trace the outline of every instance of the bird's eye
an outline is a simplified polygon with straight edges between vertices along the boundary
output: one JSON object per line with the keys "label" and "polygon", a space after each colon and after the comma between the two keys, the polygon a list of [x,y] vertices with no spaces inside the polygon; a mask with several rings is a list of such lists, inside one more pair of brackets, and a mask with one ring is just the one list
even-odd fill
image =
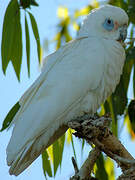
{"label": "bird's eye", "polygon": [[106,19],[103,24],[103,26],[106,30],[111,31],[113,30],[114,26],[113,20],[109,19]]}

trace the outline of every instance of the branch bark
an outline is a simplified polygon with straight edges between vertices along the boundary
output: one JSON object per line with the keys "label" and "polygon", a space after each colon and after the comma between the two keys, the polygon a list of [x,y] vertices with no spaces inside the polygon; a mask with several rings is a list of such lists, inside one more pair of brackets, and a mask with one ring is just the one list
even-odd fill
{"label": "branch bark", "polygon": [[74,175],[71,179],[70,177],[70,180],[80,180],[80,176],[81,178],[81,180],[86,180],[87,178],[87,180],[92,178],[91,175],[91,173],[93,169],[95,162],[99,156],[100,154],[100,150],[96,147],[94,148],[90,151],[90,152],[88,157],[85,161],[79,171],[76,163],[74,158],[73,160],[72,158],[72,161],[74,166],[75,172],[75,177]]}
{"label": "branch bark", "polygon": [[[134,172],[135,161],[133,157],[132,156],[121,143],[112,133],[109,128],[109,126],[111,122],[111,118],[107,116],[97,117],[99,116],[91,116],[87,114],[83,116],[73,120],[68,123],[68,127],[76,130],[77,131],[73,134],[77,137],[85,139],[90,145],[94,144],[96,148],[91,151],[87,159],[81,168],[71,179],[72,180],[77,180],[75,179],[77,176],[78,180],[83,180],[89,178],[87,177],[91,178],[90,175],[94,165],[100,153],[99,152],[101,151],[111,158],[114,159],[121,168],[123,173],[118,179],[119,180],[123,180],[119,178],[122,178],[127,177],[131,180],[135,179],[135,170]],[[97,156],[94,155],[97,153]],[[130,170],[130,174],[129,176],[129,172]],[[129,179],[124,179],[127,180]]]}

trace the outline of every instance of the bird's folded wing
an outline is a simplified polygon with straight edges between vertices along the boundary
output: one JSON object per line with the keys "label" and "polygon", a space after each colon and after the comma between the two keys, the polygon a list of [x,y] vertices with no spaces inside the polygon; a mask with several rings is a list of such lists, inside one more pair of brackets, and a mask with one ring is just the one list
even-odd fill
{"label": "bird's folded wing", "polygon": [[[60,49],[53,53],[49,55],[44,59],[43,58],[43,63],[40,76],[36,79],[34,83],[30,86],[22,96],[19,101],[19,103],[21,107],[16,115],[10,124],[10,127],[9,128],[14,124],[19,117],[20,113],[25,110],[25,107],[26,109],[29,103],[30,103],[32,98],[36,93],[42,84],[46,79],[46,77],[49,72],[54,65],[55,67],[55,64],[59,62],[62,57],[63,59],[63,55],[65,56],[67,52],[67,49],[72,48],[72,45],[73,47],[75,43],[74,44],[72,40],[71,42],[60,48]],[[76,43],[76,40],[74,40],[75,41]],[[69,46],[70,43],[70,47]]]}
{"label": "bird's folded wing", "polygon": [[[50,62],[49,68],[46,67],[46,70],[42,72],[39,78],[35,82],[28,90],[23,96],[20,101],[20,110],[16,116],[14,122],[15,124],[11,138],[7,148],[7,154],[10,160],[11,162],[20,151],[27,143],[31,142],[38,137],[44,132],[49,131],[49,127],[52,135],[56,131],[61,123],[65,124],[65,116],[67,111],[71,105],[73,105],[90,90],[93,90],[98,87],[104,71],[104,59],[102,45],[96,39],[86,38],[82,38],[78,40],[75,40],[61,48],[53,54],[48,59]],[[49,135],[48,135],[45,143],[47,144],[49,140]],[[50,126],[55,127],[54,130]]]}

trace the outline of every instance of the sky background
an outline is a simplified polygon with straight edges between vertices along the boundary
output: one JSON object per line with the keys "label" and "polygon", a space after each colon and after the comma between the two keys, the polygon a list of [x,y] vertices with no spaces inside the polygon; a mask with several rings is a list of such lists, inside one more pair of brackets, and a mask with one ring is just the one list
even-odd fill
{"label": "sky background", "polygon": [[[31,75],[28,79],[27,72],[26,57],[25,50],[25,46],[23,46],[23,57],[21,75],[21,82],[19,83],[16,77],[13,69],[11,64],[9,63],[6,74],[6,76],[3,75],[1,63],[1,51],[0,54],[0,128],[4,119],[8,112],[11,108],[19,99],[25,91],[34,81],[40,73],[40,69],[38,65],[38,61],[36,49],[36,44],[31,28],[30,31],[31,55]],[[87,0],[52,0],[44,0],[39,3],[40,7],[32,7],[32,12],[36,20],[38,25],[41,43],[43,46],[44,39],[52,40],[57,31],[56,26],[60,20],[57,17],[57,9],[59,5],[65,6],[69,8],[70,12],[72,12],[76,9],[80,9],[90,2]],[[34,180],[38,179],[45,180],[42,168],[41,156],[24,172],[18,177],[8,175],[8,170],[9,168],[6,163],[6,147],[9,141],[11,134],[11,130],[0,133],[0,178],[4,180],[27,180],[31,179]],[[68,180],[73,173],[73,169],[71,161],[71,157],[73,156],[72,146],[66,145],[64,152],[64,158],[62,164],[62,169],[58,171],[55,180]],[[127,148],[130,153],[135,157],[135,142],[131,141],[129,136],[125,127],[123,127],[121,133],[120,138],[122,142]],[[80,148],[82,144],[76,139],[75,143],[79,165],[85,160],[88,154],[89,150],[89,146],[85,144],[85,152],[82,156]],[[8,4],[10,0],[5,0],[0,5],[0,41],[1,43],[2,31],[2,27],[4,16],[5,11]],[[48,54],[54,51],[54,45],[50,45]],[[22,24],[22,27],[24,27],[24,15],[22,10],[22,16],[21,20]],[[131,88],[129,91],[129,98],[132,98]],[[24,35],[23,40],[25,45],[25,40]],[[23,34],[23,36],[25,32],[23,28]],[[117,175],[119,172],[117,170]]]}

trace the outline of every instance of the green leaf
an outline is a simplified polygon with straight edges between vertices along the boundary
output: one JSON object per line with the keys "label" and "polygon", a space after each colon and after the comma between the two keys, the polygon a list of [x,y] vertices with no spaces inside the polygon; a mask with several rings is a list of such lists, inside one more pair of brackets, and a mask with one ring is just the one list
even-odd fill
{"label": "green leaf", "polygon": [[[12,43],[13,39],[14,30],[14,26],[12,25],[13,17],[15,16],[15,12],[14,12],[16,8],[16,1],[10,1],[10,2],[6,10],[6,12],[4,18],[3,26],[2,39],[1,49],[2,61],[2,67],[4,74],[6,71],[6,69],[8,64],[10,60],[10,55],[12,50],[12,46],[9,46],[9,43]],[[10,29],[8,27],[9,25]],[[10,26],[11,24],[11,28]],[[8,38],[8,42],[7,40]]]}
{"label": "green leaf", "polygon": [[62,36],[60,32],[58,32],[54,38],[54,39],[57,43],[56,44],[56,50],[60,48],[61,44],[61,42]]}
{"label": "green leaf", "polygon": [[20,1],[20,5],[23,9],[30,8],[30,6],[38,6],[38,3],[34,0],[20,0],[19,3]]}
{"label": "green leaf", "polygon": [[114,166],[114,162],[111,158],[107,157],[105,158],[104,159],[104,164],[107,175],[109,180],[115,180],[115,173]]}
{"label": "green leaf", "polygon": [[122,8],[125,10],[127,10],[128,7],[126,2],[123,0],[110,0],[109,3],[109,4],[121,7]]}
{"label": "green leaf", "polygon": [[97,168],[95,176],[98,180],[108,180],[108,175],[105,169],[105,165],[104,162],[105,164],[104,158],[102,154],[102,152],[96,162]]}
{"label": "green leaf", "polygon": [[27,20],[26,15],[25,16],[25,29],[26,43],[26,47],[27,61],[28,75],[30,78],[30,43],[29,32]]}
{"label": "green leaf", "polygon": [[35,19],[33,15],[29,12],[28,12],[30,17],[32,28],[35,39],[37,44],[37,48],[38,56],[39,63],[41,63],[41,52],[40,41],[40,37],[39,36],[37,24]]}
{"label": "green leaf", "polygon": [[31,0],[30,6],[31,5],[36,6],[40,6],[39,5],[35,0]]}
{"label": "green leaf", "polygon": [[[135,52],[134,41],[131,41],[131,45],[130,46],[127,50],[126,52],[127,56],[126,55],[126,60],[131,61],[132,61],[132,63],[131,68],[134,63],[133,76],[133,86],[134,98],[135,96]],[[132,25],[130,33],[130,37],[131,39],[134,38],[134,27],[135,29],[134,25]]]}
{"label": "green leaf", "polygon": [[23,9],[30,8],[30,1],[32,0],[20,0],[19,3],[20,1],[20,5]]}
{"label": "green leaf", "polygon": [[117,137],[118,133],[118,128],[117,130],[118,125],[117,120],[117,114],[115,112],[113,100],[112,98],[115,98],[111,96],[105,101],[104,106],[105,114],[111,114],[112,122],[112,130],[113,134]]}
{"label": "green leaf", "polygon": [[51,176],[52,178],[52,173],[51,166],[48,154],[46,150],[42,153],[42,164],[45,177],[46,177],[46,172],[50,178]]}
{"label": "green leaf", "polygon": [[77,163],[77,158],[76,154],[75,149],[73,138],[73,135],[71,135],[71,142],[74,155],[74,156]]}
{"label": "green leaf", "polygon": [[67,132],[67,141],[69,145],[71,143],[74,155],[76,161],[77,163],[77,159],[75,150],[73,138],[73,134],[71,134],[75,131],[69,128]]}
{"label": "green leaf", "polygon": [[55,177],[57,170],[58,167],[60,163],[60,158],[59,149],[60,149],[58,141],[59,140],[55,141],[55,143],[53,145],[53,161],[54,173],[54,177]]}
{"label": "green leaf", "polygon": [[59,138],[59,144],[60,150],[59,148],[60,160],[59,158],[60,162],[60,166],[61,166],[63,153],[65,140],[65,133],[63,136]]}
{"label": "green leaf", "polygon": [[85,142],[85,141],[86,140],[82,139],[82,148],[81,146],[82,153],[84,148]]}
{"label": "green leaf", "polygon": [[133,79],[133,86],[134,98],[135,96],[135,64],[134,62],[134,66]]}
{"label": "green leaf", "polygon": [[131,125],[133,131],[135,132],[135,100],[132,100],[129,105],[128,108],[128,113]]}
{"label": "green leaf", "polygon": [[[112,95],[112,102],[113,110],[116,118],[117,116],[118,115],[122,115],[124,112],[127,102],[127,88],[124,88],[125,81],[124,80],[125,76],[124,78],[125,74],[123,72],[123,75],[121,77],[120,82],[117,86],[115,91]],[[127,82],[127,86],[128,88],[129,81]]]}
{"label": "green leaf", "polygon": [[130,0],[128,6],[128,12],[129,20],[133,23],[135,24],[135,17],[134,19],[135,15],[135,1],[134,0]]}
{"label": "green leaf", "polygon": [[20,72],[22,60],[22,32],[20,20],[20,12],[18,2],[17,0],[11,0],[6,10],[6,12],[4,18],[3,28],[2,37],[1,51],[2,59],[2,68],[5,75],[6,71],[8,65],[11,60],[17,76],[18,80],[20,80]]}
{"label": "green leaf", "polygon": [[62,161],[62,157],[64,148],[65,136],[65,134],[56,141],[55,142],[53,145],[53,161],[54,173],[54,177],[55,177],[59,164],[61,166]]}
{"label": "green leaf", "polygon": [[3,120],[3,124],[2,127],[0,131],[2,131],[6,129],[10,124],[14,117],[18,111],[20,107],[20,105],[18,101],[12,108],[7,115],[4,121]]}
{"label": "green leaf", "polygon": [[135,47],[130,46],[127,50],[126,53],[126,60],[128,60],[135,59]]}
{"label": "green leaf", "polygon": [[[111,96],[110,96],[107,101],[108,101],[109,106],[112,119],[112,131],[113,133],[117,138],[118,134],[118,129],[117,116],[114,105],[113,97]],[[114,103],[118,102],[117,103],[119,102],[118,100]]]}
{"label": "green leaf", "polygon": [[126,106],[127,104],[127,94],[129,83],[131,72],[131,71],[133,67],[133,60],[131,59],[126,59],[125,64],[123,69],[123,73],[120,79],[120,81],[116,88],[115,92],[112,95],[112,99],[113,107],[115,115],[115,116],[123,114]]}

